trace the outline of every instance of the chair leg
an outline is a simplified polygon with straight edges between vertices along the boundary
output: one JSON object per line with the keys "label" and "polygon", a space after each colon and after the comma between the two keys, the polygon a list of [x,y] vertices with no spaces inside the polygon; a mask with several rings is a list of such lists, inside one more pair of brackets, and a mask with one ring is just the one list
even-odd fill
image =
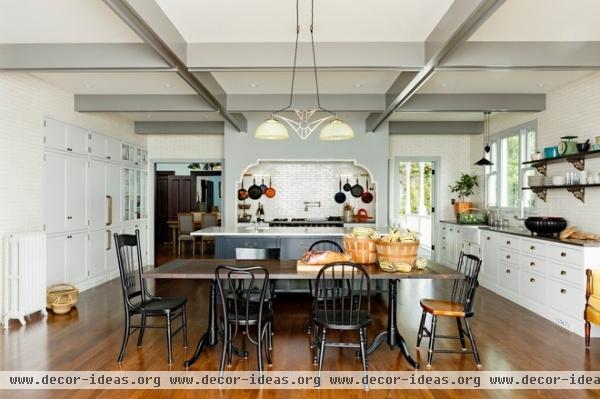
{"label": "chair leg", "polygon": [[464,334],[460,317],[456,317],[457,326],[458,330],[459,338],[461,345],[462,350],[465,351],[466,351],[466,347],[465,343]]}
{"label": "chair leg", "polygon": [[145,330],[146,322],[146,315],[142,313],[141,318],[140,325],[140,329],[137,343],[137,347],[140,348],[141,348]]}
{"label": "chair leg", "polygon": [[322,372],[322,368],[323,364],[324,356],[326,345],[326,329],[324,326],[322,329],[322,333],[320,346],[319,353],[318,374],[319,380],[320,382]]}
{"label": "chair leg", "polygon": [[220,363],[220,376],[224,376],[223,375],[225,367],[225,361],[228,356],[229,338],[230,340],[229,333],[229,329],[226,325],[223,329],[223,346]]}
{"label": "chair leg", "polygon": [[[365,381],[367,381],[367,370],[368,366],[367,364],[366,343],[366,336],[364,329],[361,328],[359,331],[360,341],[360,355],[362,363],[362,365],[365,377]],[[368,383],[365,383],[365,389],[369,389],[369,387]]]}
{"label": "chair leg", "polygon": [[181,240],[178,240],[178,257],[181,257],[181,247],[182,243]]}
{"label": "chair leg", "polygon": [[204,240],[201,239],[201,254],[200,252],[201,257],[204,257],[204,251],[205,253],[204,247],[205,249],[204,244]]}
{"label": "chair leg", "polygon": [[234,328],[230,325],[228,325],[229,332],[228,335],[228,342],[227,340],[228,346],[227,352],[228,354],[228,366],[232,366],[233,348],[233,343],[232,345],[233,338],[233,334],[232,329]]}
{"label": "chair leg", "polygon": [[423,310],[421,319],[420,324],[418,331],[416,346],[418,349],[420,346],[420,344],[422,340],[423,334],[424,325],[426,321],[426,314],[428,314],[424,311]]}
{"label": "chair leg", "polygon": [[432,321],[430,335],[428,357],[427,363],[428,367],[430,367],[432,362],[433,357],[436,333],[437,323],[437,316],[432,316]]}
{"label": "chair leg", "polygon": [[166,328],[167,340],[167,346],[168,364],[172,364],[172,337],[171,320],[170,313],[166,314],[167,321],[166,322],[167,324]]}
{"label": "chair leg", "polygon": [[267,328],[267,333],[266,331],[267,336],[268,350],[271,351],[273,350],[272,343],[272,322],[269,322]]}
{"label": "chair leg", "polygon": [[591,326],[590,322],[586,320],[585,323],[585,345],[586,349],[589,349],[590,347]]}
{"label": "chair leg", "polygon": [[257,336],[257,356],[258,370],[260,375],[262,375],[263,369],[262,349],[263,339],[262,329],[260,325],[257,326],[258,331]]}
{"label": "chair leg", "polygon": [[195,257],[196,253],[195,247],[196,241],[194,238],[192,241],[192,258]]}
{"label": "chair leg", "polygon": [[473,353],[477,366],[480,367],[481,365],[480,359],[479,355],[474,336],[471,329],[470,322],[468,318],[465,318],[465,325],[467,334],[471,344]]}
{"label": "chair leg", "polygon": [[126,313],[125,322],[124,335],[121,347],[118,358],[118,362],[121,363],[123,360],[125,352],[129,337],[130,327],[130,315]]}
{"label": "chair leg", "polygon": [[270,340],[271,340],[270,329],[270,323],[265,324],[264,333],[267,340],[267,344],[265,347],[265,355],[267,362],[269,366],[272,365],[271,355],[270,351],[272,350]]}
{"label": "chair leg", "polygon": [[182,318],[182,324],[183,342],[183,346],[184,348],[188,348],[188,343],[187,324],[186,305],[183,305],[181,316]]}

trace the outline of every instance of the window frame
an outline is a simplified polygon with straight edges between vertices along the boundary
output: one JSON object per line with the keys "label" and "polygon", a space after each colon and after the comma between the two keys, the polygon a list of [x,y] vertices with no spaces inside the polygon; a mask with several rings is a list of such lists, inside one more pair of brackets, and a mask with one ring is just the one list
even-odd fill
{"label": "window frame", "polygon": [[[527,154],[528,148],[528,134],[531,130],[535,130],[535,137],[533,147],[537,151],[539,138],[537,119],[508,128],[490,136],[490,146],[496,145],[496,159],[492,161],[495,167],[495,171],[492,171],[492,166],[486,166],[484,171],[485,191],[485,201],[486,207],[494,207],[509,212],[521,211],[522,203],[524,197],[522,188],[525,187],[525,177],[528,172],[536,169],[528,165],[523,165],[523,162],[530,160],[531,154]],[[505,167],[503,164],[503,152],[501,143],[503,139],[518,135],[519,139],[519,144],[518,159],[519,169],[518,184],[520,191],[518,206],[502,206],[502,172]],[[492,175],[496,175],[496,205],[489,205],[490,192],[489,180]],[[527,207],[527,209],[537,209],[537,200],[532,207]]]}

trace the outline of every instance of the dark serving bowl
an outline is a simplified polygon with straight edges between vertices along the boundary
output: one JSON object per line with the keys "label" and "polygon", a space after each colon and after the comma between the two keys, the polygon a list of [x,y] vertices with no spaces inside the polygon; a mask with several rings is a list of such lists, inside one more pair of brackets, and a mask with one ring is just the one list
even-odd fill
{"label": "dark serving bowl", "polygon": [[536,234],[539,236],[548,237],[554,237],[567,227],[567,222],[564,218],[560,217],[530,217],[525,220],[525,227],[532,232],[532,236]]}

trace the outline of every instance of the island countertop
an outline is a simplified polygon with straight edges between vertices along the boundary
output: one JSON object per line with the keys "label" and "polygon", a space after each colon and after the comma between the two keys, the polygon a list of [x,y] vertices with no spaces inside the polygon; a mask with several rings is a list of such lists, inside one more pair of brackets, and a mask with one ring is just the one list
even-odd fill
{"label": "island countertop", "polygon": [[[335,227],[269,227],[256,229],[255,227],[247,226],[228,227],[216,226],[195,231],[190,234],[193,236],[244,236],[277,237],[285,236],[290,237],[342,237],[346,234],[352,232],[353,228]],[[388,228],[376,228],[375,230],[382,235],[388,235]]]}

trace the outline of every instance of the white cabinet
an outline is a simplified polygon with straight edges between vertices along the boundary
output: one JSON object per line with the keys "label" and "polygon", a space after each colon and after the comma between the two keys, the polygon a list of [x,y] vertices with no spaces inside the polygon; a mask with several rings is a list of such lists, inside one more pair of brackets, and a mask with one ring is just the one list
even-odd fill
{"label": "white cabinet", "polygon": [[66,134],[66,151],[78,154],[88,154],[87,142],[88,136],[89,131],[72,125],[67,125]]}
{"label": "white cabinet", "polygon": [[122,235],[123,231],[120,227],[115,229],[111,229],[107,230],[107,238],[105,250],[106,271],[110,273],[118,272],[118,263],[117,254],[115,248],[114,237],[112,236],[116,233]]}
{"label": "white cabinet", "polygon": [[88,213],[91,229],[97,229],[105,227],[108,223],[109,219],[108,213],[109,209],[106,191],[107,182],[106,180],[107,164],[101,161],[91,160],[89,164],[88,173],[88,188],[87,186]]}
{"label": "white cabinet", "polygon": [[498,246],[498,235],[485,231],[482,235],[482,258],[483,260],[480,273],[480,279],[482,283],[486,287],[497,284],[498,278],[498,260],[497,256]]}
{"label": "white cabinet", "polygon": [[50,152],[45,154],[44,159],[44,208],[45,226],[47,234],[59,233],[67,231],[66,194],[66,176],[67,160],[64,155]]}
{"label": "white cabinet", "polygon": [[88,153],[93,157],[100,158],[104,159],[106,156],[106,152],[107,140],[106,136],[93,132],[88,132]]}
{"label": "white cabinet", "polygon": [[66,262],[66,243],[67,239],[65,235],[61,236],[47,237],[47,285],[50,286],[52,285],[66,282],[65,272]]}
{"label": "white cabinet", "polygon": [[74,157],[67,157],[66,178],[66,198],[67,224],[68,230],[72,230],[83,229],[87,227],[86,208],[86,176],[87,162],[85,159]]}
{"label": "white cabinet", "polygon": [[121,207],[121,194],[122,190],[121,179],[121,166],[107,163],[106,166],[106,191],[108,211],[108,216],[107,225],[110,226],[117,224],[122,220]]}
{"label": "white cabinet", "polygon": [[65,273],[67,282],[76,284],[81,282],[87,278],[87,254],[88,232],[83,232],[81,233],[75,233],[67,235],[66,256],[66,273]]}
{"label": "white cabinet", "polygon": [[108,137],[106,137],[105,159],[117,162],[120,161],[121,147],[121,142],[115,139]]}
{"label": "white cabinet", "polygon": [[134,164],[135,162],[136,155],[135,150],[133,146],[127,143],[122,143],[121,146],[121,161],[122,161],[129,164]]}
{"label": "white cabinet", "polygon": [[87,264],[90,277],[95,277],[101,275],[106,272],[106,265],[107,249],[108,245],[107,240],[108,230],[98,230],[89,233]]}
{"label": "white cabinet", "polygon": [[51,119],[45,119],[44,122],[44,145],[48,148],[65,151],[67,147],[66,142],[66,131],[67,127],[64,123]]}

